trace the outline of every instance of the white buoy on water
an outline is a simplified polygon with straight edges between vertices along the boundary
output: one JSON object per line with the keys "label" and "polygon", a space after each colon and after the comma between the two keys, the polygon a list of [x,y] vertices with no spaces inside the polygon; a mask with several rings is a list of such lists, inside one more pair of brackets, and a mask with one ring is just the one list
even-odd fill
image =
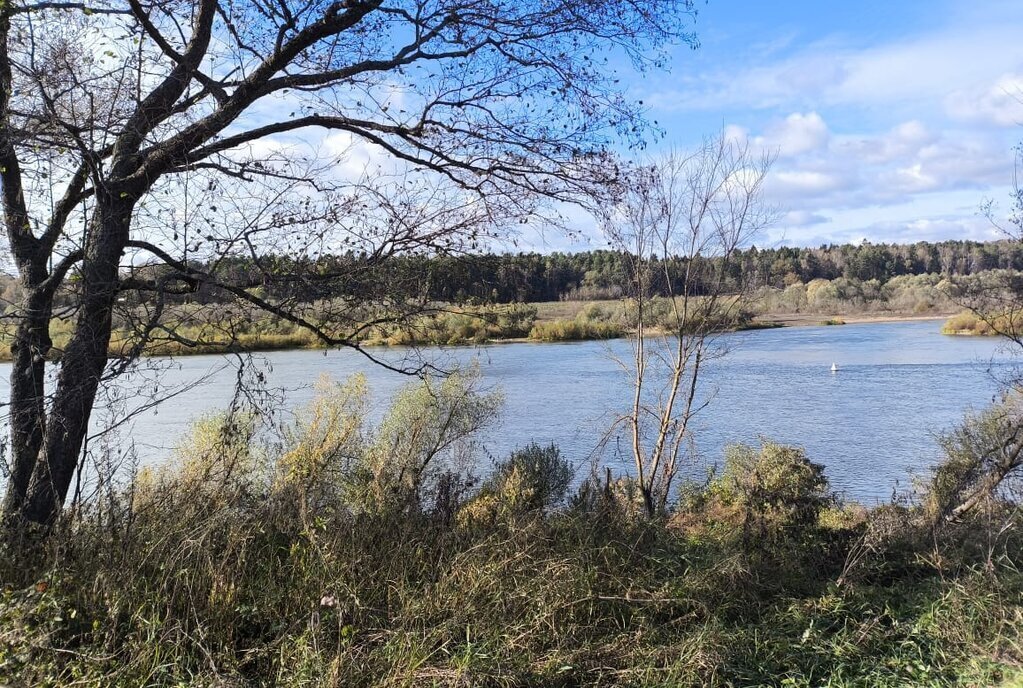
{"label": "white buoy on water", "polygon": [[836,373],[839,369],[836,363],[833,362],[830,369],[832,373]]}

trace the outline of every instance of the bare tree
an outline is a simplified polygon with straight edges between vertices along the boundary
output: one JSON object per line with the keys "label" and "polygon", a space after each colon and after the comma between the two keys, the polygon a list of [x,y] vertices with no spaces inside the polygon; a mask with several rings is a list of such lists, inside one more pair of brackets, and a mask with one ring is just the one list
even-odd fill
{"label": "bare tree", "polygon": [[[691,41],[692,0],[637,3],[630,0],[256,0],[107,0],[56,2],[13,0],[0,6],[0,180],[6,237],[24,296],[17,310],[10,407],[11,469],[3,510],[9,520],[51,523],[66,499],[96,394],[108,367],[113,318],[119,299],[146,293],[160,295],[123,356],[138,355],[147,338],[166,331],[160,297],[210,288],[313,331],[326,344],[359,347],[351,329],[304,317],[294,303],[259,296],[255,283],[235,280],[221,258],[245,252],[260,266],[260,283],[283,278],[268,257],[349,251],[378,260],[399,251],[434,251],[478,240],[482,225],[534,217],[536,198],[567,199],[614,173],[606,144],[643,131],[637,105],[624,98],[608,57],[643,68],[664,59],[657,46],[673,40]],[[353,159],[330,151],[353,146],[387,161],[371,170],[423,176],[426,189],[442,184],[447,196],[426,207],[445,209],[430,228],[399,223],[404,213],[386,213],[396,186],[345,184],[344,166]],[[65,290],[73,329],[50,395],[45,384],[56,295]],[[144,262],[164,265],[155,278],[133,269]],[[463,208],[465,222],[451,222],[453,206]],[[313,270],[302,278],[312,284],[325,277]],[[310,130],[329,134],[309,145]],[[381,295],[369,292],[359,300],[366,304]]]}
{"label": "bare tree", "polygon": [[611,244],[629,256],[632,285],[632,358],[620,362],[634,380],[631,402],[626,412],[616,419],[613,430],[626,430],[637,481],[649,516],[663,512],[690,436],[690,421],[705,405],[698,392],[698,384],[706,362],[723,352],[714,335],[732,329],[744,315],[745,295],[743,288],[727,287],[740,273],[733,264],[736,252],[773,219],[773,214],[762,202],[762,186],[771,160],[766,156],[758,156],[745,145],[722,137],[707,141],[693,153],[674,151],[633,171],[624,186],[622,196],[603,222]]}

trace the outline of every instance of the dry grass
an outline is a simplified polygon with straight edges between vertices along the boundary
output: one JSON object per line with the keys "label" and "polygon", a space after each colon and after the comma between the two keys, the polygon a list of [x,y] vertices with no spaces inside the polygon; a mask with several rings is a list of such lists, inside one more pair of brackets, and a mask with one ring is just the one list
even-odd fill
{"label": "dry grass", "polygon": [[582,312],[588,308],[595,306],[610,311],[620,308],[623,302],[619,299],[609,300],[567,301],[545,302],[532,304],[537,309],[537,321],[544,322],[575,319]]}
{"label": "dry grass", "polygon": [[[588,482],[565,503],[566,466],[552,450],[533,448],[501,466],[479,489],[455,475],[413,488],[393,470],[364,470],[380,443],[359,430],[358,384],[324,396],[291,436],[283,460],[257,443],[250,420],[204,425],[183,448],[181,467],[145,475],[81,508],[48,541],[7,546],[0,560],[0,684],[53,686],[217,685],[358,686],[700,686],[706,685],[875,686],[995,685],[1012,679],[1023,661],[1023,594],[1018,527],[992,531],[982,518],[942,532],[929,530],[913,508],[846,509],[829,497],[823,475],[797,451],[775,446],[738,450],[722,477],[707,487],[688,487],[673,514],[649,521],[629,507],[627,478],[610,485]],[[428,419],[409,439],[453,423],[415,409],[436,403],[437,393],[409,397],[392,429],[407,429],[411,417]]]}

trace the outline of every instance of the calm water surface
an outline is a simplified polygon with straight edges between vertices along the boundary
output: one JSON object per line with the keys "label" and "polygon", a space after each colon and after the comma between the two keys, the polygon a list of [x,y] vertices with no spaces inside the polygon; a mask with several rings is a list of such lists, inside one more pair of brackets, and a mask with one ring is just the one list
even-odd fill
{"label": "calm water surface", "polygon": [[[832,484],[849,497],[869,502],[888,498],[895,487],[906,488],[913,474],[923,474],[938,456],[934,433],[954,424],[966,409],[984,407],[997,393],[999,376],[1007,375],[1013,360],[996,339],[947,337],[940,334],[940,320],[822,327],[796,327],[726,335],[729,353],[708,367],[703,391],[710,403],[694,423],[700,465],[689,469],[693,475],[703,475],[707,464],[720,462],[724,445],[763,437],[804,446],[812,459],[825,465]],[[557,443],[569,460],[586,465],[614,410],[628,402],[628,382],[611,354],[628,354],[627,342],[555,344],[504,344],[472,349],[427,350],[426,354],[447,365],[477,359],[485,382],[502,390],[506,401],[500,419],[483,435],[484,450],[494,457],[531,442]],[[197,356],[175,359],[161,374],[160,384],[169,387],[203,381],[153,410],[144,412],[122,429],[120,442],[131,442],[144,461],[163,459],[190,421],[210,409],[225,407],[231,397],[237,373],[224,356]],[[297,408],[312,396],[312,385],[323,372],[341,379],[355,372],[366,373],[374,399],[374,416],[378,418],[388,398],[409,379],[378,367],[353,351],[290,351],[262,354],[255,359],[270,385],[285,391],[287,408]],[[149,381],[128,392],[122,401],[130,406],[149,393]],[[379,354],[396,361],[405,352],[389,349]],[[601,463],[617,464],[613,451],[601,457]],[[829,372],[832,361],[841,366],[838,374]],[[0,372],[5,387],[9,369]]]}

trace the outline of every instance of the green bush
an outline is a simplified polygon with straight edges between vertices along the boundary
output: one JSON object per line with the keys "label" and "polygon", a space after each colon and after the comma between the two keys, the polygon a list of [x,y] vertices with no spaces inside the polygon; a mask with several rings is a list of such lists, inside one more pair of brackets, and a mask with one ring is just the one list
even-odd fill
{"label": "green bush", "polygon": [[562,456],[557,446],[552,444],[544,447],[532,442],[524,449],[515,451],[505,460],[498,463],[493,474],[485,484],[484,489],[490,488],[499,491],[504,487],[514,484],[518,486],[516,501],[526,510],[549,511],[562,503],[573,480],[574,472],[571,466]]}
{"label": "green bush", "polygon": [[692,514],[694,509],[722,523],[727,531],[741,536],[744,543],[756,546],[779,542],[799,542],[814,534],[821,512],[835,505],[835,499],[829,487],[822,465],[810,462],[803,449],[764,441],[759,448],[741,444],[727,448],[723,473],[711,481],[705,490],[684,494],[684,509]]}
{"label": "green bush", "polygon": [[927,504],[933,518],[943,518],[975,509],[985,504],[992,508],[1002,504],[1018,504],[1023,495],[1023,400],[1015,394],[981,412],[969,414],[959,426],[939,438],[945,457],[934,469],[926,492]]}
{"label": "green bush", "polygon": [[496,464],[493,473],[483,484],[477,497],[467,506],[463,517],[463,521],[481,520],[490,521],[501,516],[528,514],[543,514],[552,510],[563,502],[573,479],[574,472],[570,464],[562,457],[559,449],[553,444],[545,447],[532,443],[525,448],[514,452],[506,459]]}
{"label": "green bush", "polygon": [[395,397],[388,412],[367,443],[365,453],[356,460],[350,482],[349,503],[355,511],[399,513],[417,513],[433,507],[435,497],[451,485],[442,485],[450,470],[467,471],[478,459],[476,437],[481,430],[495,420],[501,404],[500,392],[480,392],[478,371],[450,374],[441,380],[428,379],[407,386]]}

